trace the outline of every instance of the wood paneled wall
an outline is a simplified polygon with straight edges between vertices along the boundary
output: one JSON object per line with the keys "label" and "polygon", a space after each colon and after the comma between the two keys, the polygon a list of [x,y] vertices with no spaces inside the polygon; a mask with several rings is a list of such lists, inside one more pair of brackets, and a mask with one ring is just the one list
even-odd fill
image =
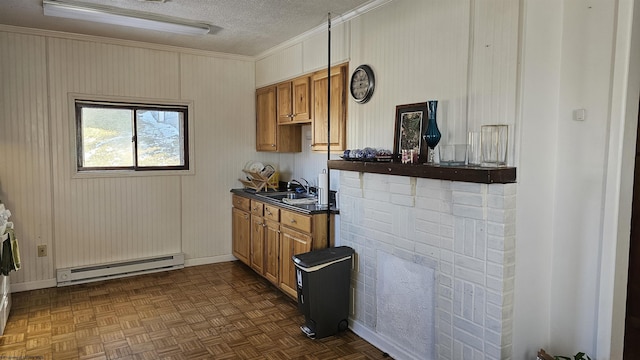
{"label": "wood paneled wall", "polygon": [[[0,98],[0,199],[11,209],[21,243],[23,269],[12,275],[13,290],[55,285],[55,269],[59,268],[138,258],[185,251],[188,265],[230,259],[230,202],[229,189],[238,186],[237,178],[244,163],[255,158],[253,88],[255,76],[253,59],[129,43],[106,39],[40,34],[28,29],[0,29],[0,67],[2,82]],[[101,176],[79,176],[75,173],[74,150],[74,122],[69,93],[142,99],[169,99],[194,101],[189,125],[194,128],[193,175]],[[37,258],[36,247],[42,243],[48,246],[48,257]]]}
{"label": "wood paneled wall", "polygon": [[[53,229],[51,168],[49,108],[48,103],[46,55],[46,39],[42,37],[14,33],[0,32],[0,199],[12,213],[10,220],[14,222],[22,256],[22,270],[12,275],[12,282],[35,282],[51,278],[53,273],[52,249]],[[38,244],[48,245],[50,257],[36,257]]]}
{"label": "wood paneled wall", "polygon": [[66,39],[50,38],[48,42],[48,60],[51,113],[50,119],[53,144],[53,189],[55,249],[55,267],[59,268],[115,261],[177,252],[181,251],[180,232],[180,176],[86,178],[76,177],[73,152],[75,122],[68,94],[73,93],[139,98],[180,99],[179,57],[177,53]]}
{"label": "wood paneled wall", "polygon": [[[358,104],[351,100],[348,105],[347,149],[368,147],[392,148],[394,143],[395,109],[397,105],[423,102],[433,99],[439,100],[438,123],[442,136],[441,144],[467,144],[467,131],[480,131],[481,126],[487,124],[505,124],[510,125],[508,163],[514,165],[516,123],[519,11],[519,2],[499,0],[406,0],[390,2],[340,24],[332,32],[332,61],[350,61],[350,72],[360,64],[369,64],[376,74],[376,88],[372,98],[367,104]],[[326,64],[326,34],[312,34],[286,44],[282,49],[269,53],[256,61],[256,87],[292,77]],[[297,164],[300,156],[296,155],[293,161]]]}

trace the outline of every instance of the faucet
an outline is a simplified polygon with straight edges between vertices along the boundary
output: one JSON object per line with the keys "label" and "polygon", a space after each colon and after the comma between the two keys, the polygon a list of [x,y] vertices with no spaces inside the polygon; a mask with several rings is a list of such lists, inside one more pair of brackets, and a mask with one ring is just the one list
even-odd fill
{"label": "faucet", "polygon": [[[305,184],[302,184],[299,180],[295,179],[293,179],[287,183],[287,187],[291,189],[291,185],[296,184],[300,186],[304,189],[305,193],[309,193],[310,189],[310,187],[309,183],[306,179],[302,178],[299,179],[303,181],[304,181]],[[306,187],[305,185],[306,183]]]}

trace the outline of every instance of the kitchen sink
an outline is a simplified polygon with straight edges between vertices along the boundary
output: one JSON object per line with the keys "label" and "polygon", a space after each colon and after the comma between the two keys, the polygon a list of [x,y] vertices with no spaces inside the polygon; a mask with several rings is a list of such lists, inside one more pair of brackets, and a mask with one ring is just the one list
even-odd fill
{"label": "kitchen sink", "polygon": [[307,193],[298,193],[291,191],[287,191],[285,192],[262,193],[256,193],[256,195],[263,197],[265,197],[276,200],[291,199],[300,199],[315,198],[315,196],[310,195]]}

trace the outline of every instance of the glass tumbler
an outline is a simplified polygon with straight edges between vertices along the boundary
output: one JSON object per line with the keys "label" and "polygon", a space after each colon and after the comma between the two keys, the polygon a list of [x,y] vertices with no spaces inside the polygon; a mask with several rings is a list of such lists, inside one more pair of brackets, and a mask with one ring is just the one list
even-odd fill
{"label": "glass tumbler", "polygon": [[505,166],[507,162],[508,134],[508,125],[482,125],[481,130],[482,166],[492,167]]}

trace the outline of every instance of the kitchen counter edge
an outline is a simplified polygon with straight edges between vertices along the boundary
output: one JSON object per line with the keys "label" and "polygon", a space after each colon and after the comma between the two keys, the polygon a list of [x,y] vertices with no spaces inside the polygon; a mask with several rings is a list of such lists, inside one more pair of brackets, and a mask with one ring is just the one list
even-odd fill
{"label": "kitchen counter edge", "polygon": [[[283,202],[258,195],[251,191],[247,191],[244,189],[231,189],[230,192],[234,194],[259,201],[268,204],[274,205],[284,209],[295,211],[304,214],[313,215],[327,212],[327,206],[311,205],[295,205],[283,203]],[[334,206],[330,206],[330,212],[333,214],[339,214],[339,209]]]}

